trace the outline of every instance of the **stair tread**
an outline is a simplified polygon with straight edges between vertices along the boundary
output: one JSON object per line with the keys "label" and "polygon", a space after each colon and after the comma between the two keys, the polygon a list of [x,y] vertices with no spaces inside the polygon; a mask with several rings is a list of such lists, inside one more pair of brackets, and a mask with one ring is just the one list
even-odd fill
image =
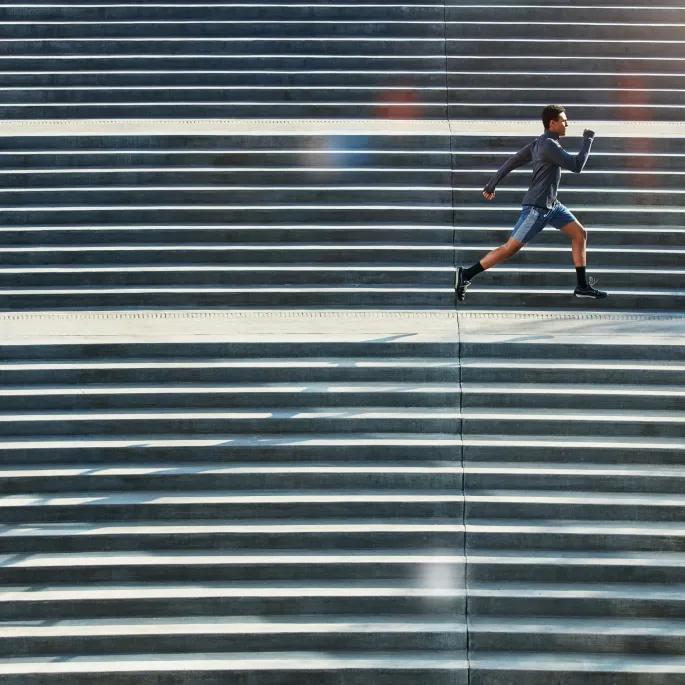
{"label": "stair tread", "polygon": [[0,538],[16,537],[28,538],[59,535],[63,537],[137,535],[183,534],[187,535],[213,533],[266,534],[288,534],[368,532],[373,533],[446,532],[463,532],[465,526],[452,520],[436,518],[425,520],[398,519],[389,521],[376,518],[367,521],[336,519],[326,522],[315,522],[291,519],[286,522],[263,520],[257,522],[192,520],[168,522],[149,521],[106,523],[55,523],[7,524],[0,526]]}
{"label": "stair tread", "polygon": [[253,616],[183,617],[182,621],[161,617],[127,619],[123,618],[58,620],[48,626],[42,625],[43,621],[0,621],[0,639],[10,637],[57,637],[103,635],[109,636],[136,635],[233,634],[299,634],[303,633],[370,634],[380,631],[399,633],[428,632],[443,632],[464,633],[465,622],[436,617],[428,619],[414,616],[387,617],[329,616],[324,617],[280,616]]}
{"label": "stair tread", "polygon": [[60,673],[141,672],[189,671],[196,672],[229,669],[239,671],[307,671],[317,669],[335,670],[356,669],[435,669],[442,670],[465,669],[468,663],[460,651],[451,650],[446,652],[432,651],[407,654],[401,653],[336,653],[308,651],[230,653],[136,654],[89,656],[71,656],[64,661],[51,657],[0,659],[0,675],[37,673],[54,674]]}

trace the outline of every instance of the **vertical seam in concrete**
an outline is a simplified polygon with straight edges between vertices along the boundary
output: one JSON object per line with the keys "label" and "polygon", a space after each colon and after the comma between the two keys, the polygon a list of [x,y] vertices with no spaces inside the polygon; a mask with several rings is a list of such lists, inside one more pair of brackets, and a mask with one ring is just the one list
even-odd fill
{"label": "vertical seam in concrete", "polygon": [[[449,93],[449,61],[447,27],[447,3],[443,2],[443,38],[444,54],[445,100],[449,156],[448,165],[451,204],[450,209],[450,221],[452,229],[452,262],[453,270],[456,274],[457,264],[456,255],[457,238],[456,233],[456,225],[454,213],[455,203],[455,199],[453,167],[454,161],[452,142],[452,133],[449,106],[450,102]],[[458,301],[456,297],[456,275],[455,276],[454,308],[458,307]]]}
{"label": "vertical seam in concrete", "polygon": [[457,333],[458,381],[459,387],[458,398],[459,420],[459,458],[461,466],[462,521],[463,533],[463,545],[464,573],[463,577],[464,599],[464,621],[466,649],[465,657],[467,668],[467,684],[470,685],[471,679],[470,645],[469,612],[468,568],[466,499],[465,492],[466,488],[465,471],[463,408],[462,356],[462,344],[459,313],[456,317]]}

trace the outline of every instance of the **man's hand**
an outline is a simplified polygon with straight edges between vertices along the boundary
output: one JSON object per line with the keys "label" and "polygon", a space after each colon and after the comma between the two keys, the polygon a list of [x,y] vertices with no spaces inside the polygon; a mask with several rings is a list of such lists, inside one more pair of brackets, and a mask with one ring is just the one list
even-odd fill
{"label": "man's hand", "polygon": [[491,200],[494,199],[495,195],[495,192],[489,193],[485,191],[483,191],[483,195],[487,200]]}
{"label": "man's hand", "polygon": [[585,129],[583,133],[583,137],[587,137],[594,138],[595,136],[595,132],[589,129]]}

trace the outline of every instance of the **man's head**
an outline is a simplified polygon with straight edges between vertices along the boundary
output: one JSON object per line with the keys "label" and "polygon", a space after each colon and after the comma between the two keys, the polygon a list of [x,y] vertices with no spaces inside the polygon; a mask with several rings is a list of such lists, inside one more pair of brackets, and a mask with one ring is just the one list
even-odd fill
{"label": "man's head", "polygon": [[545,129],[557,134],[560,136],[565,136],[568,125],[568,121],[565,112],[565,107],[558,105],[547,105],[542,112],[542,121]]}

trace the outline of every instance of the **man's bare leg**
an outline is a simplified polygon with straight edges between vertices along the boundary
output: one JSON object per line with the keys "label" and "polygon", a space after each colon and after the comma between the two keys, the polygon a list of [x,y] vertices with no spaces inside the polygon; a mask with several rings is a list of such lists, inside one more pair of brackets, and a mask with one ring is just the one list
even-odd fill
{"label": "man's bare leg", "polygon": [[[510,238],[505,244],[491,251],[480,260],[480,263],[484,270],[490,269],[515,255],[523,248],[525,244]],[[471,280],[467,278],[466,280]]]}
{"label": "man's bare leg", "polygon": [[574,265],[577,267],[586,267],[586,256],[587,232],[579,222],[574,221],[561,228],[561,231],[570,237],[572,242],[572,252]]}
{"label": "man's bare leg", "polygon": [[518,253],[523,248],[524,243],[510,238],[505,244],[493,250],[487,254],[478,262],[468,269],[462,269],[460,266],[457,270],[455,287],[458,301],[463,301],[465,296],[466,289],[474,276],[508,259]]}
{"label": "man's bare leg", "polygon": [[607,298],[607,293],[600,291],[593,287],[595,282],[593,278],[588,281],[586,274],[586,255],[587,233],[583,226],[577,221],[574,221],[561,228],[561,231],[570,237],[572,242],[572,251],[573,261],[576,268],[577,278],[577,286],[574,293],[578,298],[599,299]]}

